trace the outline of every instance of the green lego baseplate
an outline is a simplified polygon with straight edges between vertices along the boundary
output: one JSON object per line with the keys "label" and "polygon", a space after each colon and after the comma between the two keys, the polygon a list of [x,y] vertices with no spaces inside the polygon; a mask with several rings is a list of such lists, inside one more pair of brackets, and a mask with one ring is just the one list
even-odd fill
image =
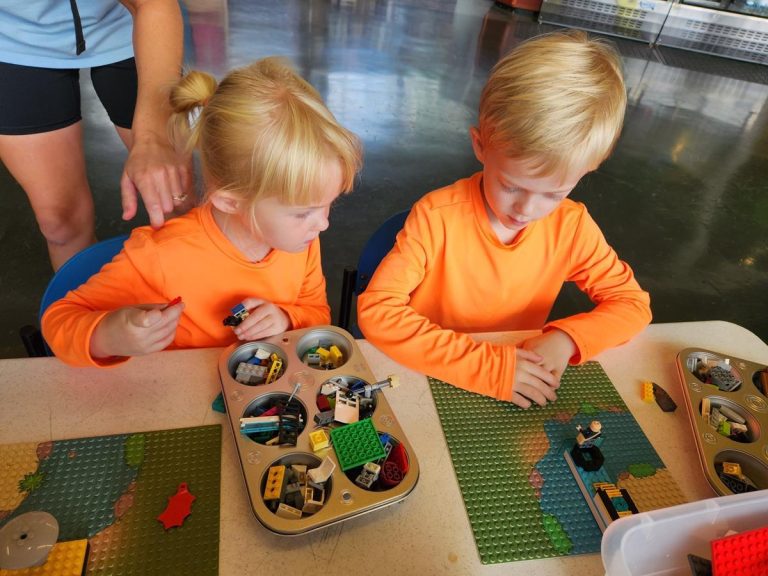
{"label": "green lego baseplate", "polygon": [[385,450],[370,418],[366,419],[331,430],[331,440],[338,459],[341,470],[345,471],[368,462],[379,460],[387,455]]}
{"label": "green lego baseplate", "polygon": [[429,381],[482,563],[486,564],[599,552],[602,534],[563,456],[563,451],[574,446],[577,424],[584,426],[595,420],[602,422],[603,440],[600,448],[605,458],[603,471],[618,487],[628,489],[640,512],[684,503],[684,496],[600,365],[593,361],[580,366],[570,366],[563,375],[556,403],[525,409],[460,389],[433,378]]}
{"label": "green lego baseplate", "polygon": [[[0,486],[0,527],[25,512],[44,511],[53,515],[59,523],[59,542],[88,538],[89,553],[84,574],[113,576],[159,574],[218,574],[220,488],[221,425],[217,425],[36,443],[0,445],[3,476]],[[183,482],[196,498],[183,524],[166,530],[157,518],[166,508],[169,499]]]}

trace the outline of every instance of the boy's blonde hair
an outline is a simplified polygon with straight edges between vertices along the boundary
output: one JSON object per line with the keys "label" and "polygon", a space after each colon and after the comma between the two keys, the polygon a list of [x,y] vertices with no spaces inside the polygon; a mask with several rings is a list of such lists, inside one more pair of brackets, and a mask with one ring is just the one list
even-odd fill
{"label": "boy's blonde hair", "polygon": [[626,91],[622,74],[620,56],[606,40],[589,38],[583,31],[571,30],[535,37],[518,45],[495,66],[481,96],[479,115],[479,131],[484,144],[497,148],[512,158],[531,161],[539,176],[561,175],[565,178],[573,169],[593,170],[609,155],[621,131],[626,104]]}
{"label": "boy's blonde hair", "polygon": [[211,75],[196,70],[186,74],[172,90],[170,100],[174,113],[171,119],[171,137],[177,147],[188,152],[199,147],[203,172],[211,187],[229,192],[240,198],[252,210],[256,201],[266,197],[277,197],[282,203],[294,205],[309,205],[319,200],[325,191],[318,188],[328,161],[339,160],[342,176],[342,192],[350,192],[362,161],[361,147],[357,137],[338,123],[315,89],[303,79],[281,58],[269,57],[232,71],[218,84]]}

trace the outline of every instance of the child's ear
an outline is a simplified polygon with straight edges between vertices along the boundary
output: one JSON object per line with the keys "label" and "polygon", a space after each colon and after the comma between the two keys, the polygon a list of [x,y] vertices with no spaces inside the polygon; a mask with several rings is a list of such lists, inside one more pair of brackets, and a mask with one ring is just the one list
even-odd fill
{"label": "child's ear", "polygon": [[228,191],[217,190],[211,193],[210,200],[214,207],[221,212],[228,214],[234,214],[239,212],[240,206],[240,199]]}
{"label": "child's ear", "polygon": [[470,129],[470,133],[472,144],[473,149],[476,157],[480,163],[484,164],[484,155],[485,149],[482,137],[480,132],[478,128],[473,125]]}

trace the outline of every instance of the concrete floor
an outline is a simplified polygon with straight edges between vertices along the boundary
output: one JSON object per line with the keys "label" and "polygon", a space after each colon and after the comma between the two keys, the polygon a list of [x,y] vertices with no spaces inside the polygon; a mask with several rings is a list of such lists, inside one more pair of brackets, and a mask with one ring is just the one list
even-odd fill
{"label": "concrete floor", "polygon": [[[331,228],[321,236],[329,298],[336,317],[343,266],[353,265],[367,237],[387,216],[409,207],[422,194],[474,172],[478,167],[471,150],[467,129],[475,120],[479,93],[491,66],[519,40],[556,28],[537,24],[531,13],[503,10],[486,0],[186,0],[187,64],[221,75],[227,69],[270,54],[286,55],[318,89],[340,121],[363,138],[366,162],[356,191],[338,203],[332,214]],[[630,100],[623,135],[612,158],[580,184],[572,197],[586,203],[610,242],[633,267],[641,284],[651,293],[655,322],[720,319],[738,323],[768,341],[768,67],[615,39],[623,55]],[[36,322],[39,301],[51,274],[44,245],[23,191],[0,165],[0,243],[4,265],[0,277],[0,358],[25,355],[17,333],[19,326]],[[96,200],[98,236],[106,238],[147,222],[145,215],[130,224],[120,221],[119,177],[126,155],[83,73],[85,141],[90,180]],[[566,287],[553,314],[570,314],[586,304],[580,292]]]}

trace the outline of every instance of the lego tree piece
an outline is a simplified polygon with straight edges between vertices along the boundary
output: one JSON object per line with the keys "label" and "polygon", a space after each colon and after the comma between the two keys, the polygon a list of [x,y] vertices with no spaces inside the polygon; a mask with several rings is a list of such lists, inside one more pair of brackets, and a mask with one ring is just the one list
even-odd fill
{"label": "lego tree piece", "polygon": [[384,457],[386,453],[372,422],[369,418],[361,421],[338,428],[331,431],[332,442],[341,468],[344,471]]}
{"label": "lego tree piece", "polygon": [[763,576],[768,574],[768,526],[714,540],[711,544],[713,576]]}
{"label": "lego tree piece", "polygon": [[165,510],[156,518],[163,524],[165,531],[172,527],[182,526],[187,516],[191,515],[191,509],[192,503],[196,500],[196,496],[190,493],[186,483],[181,483],[175,495],[169,497],[168,503]]}
{"label": "lego tree piece", "polygon": [[674,412],[678,408],[676,404],[666,391],[656,383],[652,383],[653,395],[660,408],[665,412]]}

